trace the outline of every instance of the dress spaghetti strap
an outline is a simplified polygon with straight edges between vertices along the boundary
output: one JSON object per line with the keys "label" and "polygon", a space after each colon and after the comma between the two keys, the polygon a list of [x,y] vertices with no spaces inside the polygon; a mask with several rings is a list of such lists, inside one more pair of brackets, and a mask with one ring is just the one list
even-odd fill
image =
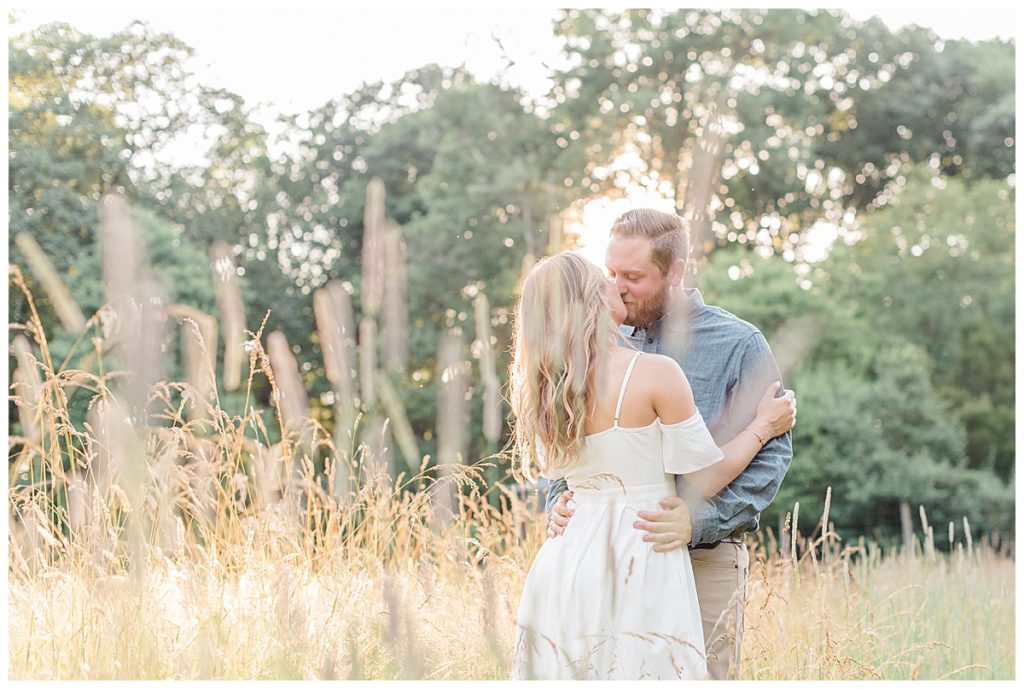
{"label": "dress spaghetti strap", "polygon": [[620,412],[626,388],[632,372],[638,359],[642,352],[638,351],[634,355],[629,364],[624,377],[620,390],[615,411],[613,425],[614,428],[618,428]]}

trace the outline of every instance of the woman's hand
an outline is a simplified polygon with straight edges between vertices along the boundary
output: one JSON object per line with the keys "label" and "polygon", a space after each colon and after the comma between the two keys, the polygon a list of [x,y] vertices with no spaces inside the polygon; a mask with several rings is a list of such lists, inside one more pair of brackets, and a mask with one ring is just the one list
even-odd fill
{"label": "woman's hand", "polygon": [[778,380],[769,386],[758,405],[756,417],[748,428],[760,437],[762,445],[768,440],[791,430],[795,424],[796,414],[795,392],[787,390],[781,397],[774,397],[781,384]]}

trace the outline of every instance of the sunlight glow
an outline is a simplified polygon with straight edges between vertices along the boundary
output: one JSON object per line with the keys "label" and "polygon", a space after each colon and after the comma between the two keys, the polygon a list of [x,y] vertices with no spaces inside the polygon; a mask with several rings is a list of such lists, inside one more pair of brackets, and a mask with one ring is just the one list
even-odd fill
{"label": "sunlight glow", "polygon": [[609,237],[608,232],[617,217],[634,208],[652,208],[671,213],[676,212],[674,201],[666,196],[639,185],[635,185],[625,189],[625,197],[615,198],[604,196],[595,198],[585,203],[575,219],[567,218],[566,225],[567,234],[576,240],[575,250],[599,266],[604,270],[605,253]]}

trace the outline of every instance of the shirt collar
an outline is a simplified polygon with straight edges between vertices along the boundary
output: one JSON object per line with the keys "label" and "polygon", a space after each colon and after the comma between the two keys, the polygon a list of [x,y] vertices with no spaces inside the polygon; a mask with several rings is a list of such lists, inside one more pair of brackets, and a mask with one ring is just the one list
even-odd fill
{"label": "shirt collar", "polygon": [[639,338],[642,334],[658,336],[666,322],[679,322],[675,315],[684,315],[678,313],[685,308],[691,317],[694,312],[704,307],[705,303],[698,288],[683,288],[682,293],[684,298],[671,310],[665,313],[647,328],[633,327],[630,336]]}

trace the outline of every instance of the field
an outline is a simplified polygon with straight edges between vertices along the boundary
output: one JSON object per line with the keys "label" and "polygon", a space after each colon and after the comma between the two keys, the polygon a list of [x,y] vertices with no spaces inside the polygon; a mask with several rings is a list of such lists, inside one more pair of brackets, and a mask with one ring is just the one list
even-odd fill
{"label": "field", "polygon": [[[54,543],[50,548],[65,553],[58,563],[32,565],[13,551],[9,595],[9,667],[13,679],[178,678],[366,678],[499,679],[507,677],[517,599],[529,562],[543,536],[541,520],[528,514],[521,503],[501,521],[495,511],[480,510],[474,536],[458,520],[436,535],[416,528],[430,520],[428,504],[381,493],[360,546],[344,540],[333,517],[323,542],[314,546],[282,509],[240,522],[204,549],[184,544],[177,553],[146,546],[146,567],[120,572],[109,557],[113,531],[94,532],[85,540]],[[1013,562],[986,545],[948,555],[883,555],[875,548],[822,563],[805,556],[798,566],[776,556],[767,559],[758,545],[747,592],[744,679],[1009,679],[1014,673]],[[511,537],[525,519],[525,538]]]}

